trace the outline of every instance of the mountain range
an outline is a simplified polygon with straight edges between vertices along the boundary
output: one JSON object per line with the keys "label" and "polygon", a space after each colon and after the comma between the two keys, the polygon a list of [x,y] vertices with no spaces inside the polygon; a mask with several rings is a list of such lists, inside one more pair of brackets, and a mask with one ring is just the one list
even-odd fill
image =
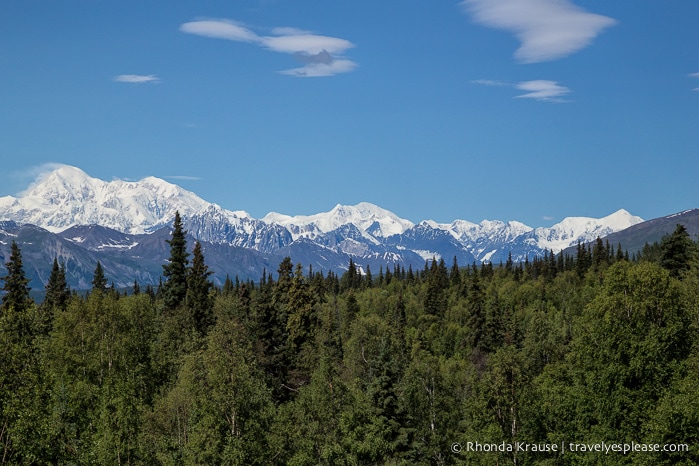
{"label": "mountain range", "polygon": [[422,268],[427,260],[442,258],[450,263],[455,256],[460,265],[485,262],[504,262],[510,253],[515,262],[541,255],[546,251],[558,252],[578,242],[588,242],[642,223],[642,219],[622,209],[602,218],[569,217],[549,228],[533,228],[516,221],[484,220],[477,224],[462,219],[443,224],[428,219],[414,223],[378,206],[364,202],[352,206],[338,205],[327,212],[304,216],[293,216],[272,212],[258,220],[242,210],[228,210],[176,185],[154,177],[148,177],[138,181],[104,181],[91,177],[77,167],[63,166],[37,179],[26,191],[16,196],[0,197],[0,269],[9,258],[9,243],[15,239],[21,247],[26,270],[33,288],[43,288],[55,256],[65,264],[70,286],[88,289],[97,260],[101,262],[107,276],[117,287],[140,283],[158,283],[169,250],[166,242],[176,210],[181,214],[191,247],[196,239],[201,242],[207,264],[214,271],[213,280],[220,284],[227,276],[258,280],[264,270],[274,272],[283,258],[289,255],[294,262],[318,270],[343,272],[351,259],[363,269],[370,267],[373,272],[399,264],[405,267]]}

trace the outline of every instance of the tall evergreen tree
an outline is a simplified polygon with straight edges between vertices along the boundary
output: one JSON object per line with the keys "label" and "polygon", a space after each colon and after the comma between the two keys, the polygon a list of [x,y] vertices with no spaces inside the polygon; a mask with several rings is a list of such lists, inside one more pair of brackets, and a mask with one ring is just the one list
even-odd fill
{"label": "tall evergreen tree", "polygon": [[64,264],[59,265],[57,258],[54,258],[51,274],[50,275],[45,288],[45,296],[44,305],[61,309],[65,309],[66,304],[70,294],[70,290],[67,284]]}
{"label": "tall evergreen tree", "polygon": [[365,279],[364,277],[364,282],[367,288],[369,288],[373,287],[373,279],[369,264],[367,264],[366,268]]}
{"label": "tall evergreen tree", "polygon": [[103,292],[106,290],[107,280],[104,274],[103,268],[102,267],[100,261],[98,261],[93,275],[92,286],[93,291],[99,291]]}
{"label": "tall evergreen tree", "polygon": [[350,259],[347,271],[343,274],[340,280],[340,290],[345,291],[351,289],[358,288],[361,282],[361,276],[357,269],[355,264],[351,257]]}
{"label": "tall evergreen tree", "polygon": [[201,334],[205,334],[209,326],[213,323],[212,308],[213,302],[209,293],[212,287],[209,277],[213,272],[209,270],[205,262],[201,248],[201,244],[197,241],[193,250],[192,266],[188,270],[186,299],[187,305],[191,310],[195,327]]}
{"label": "tall evergreen tree", "polygon": [[[222,294],[225,296],[232,294],[234,290],[234,287],[233,282],[228,274],[227,273],[222,290]],[[261,286],[263,286],[266,280],[266,271],[263,271],[263,276],[261,282]]]}
{"label": "tall evergreen tree", "polygon": [[505,264],[505,270],[509,273],[511,273],[513,270],[514,263],[513,262],[511,251],[509,251],[507,260]]}
{"label": "tall evergreen tree", "polygon": [[663,238],[660,245],[660,250],[661,254],[660,261],[661,266],[670,272],[671,276],[675,277],[679,277],[690,268],[691,262],[695,256],[696,246],[692,241],[685,227],[678,223],[674,232],[670,235]]}
{"label": "tall evergreen tree", "polygon": [[298,386],[303,385],[308,380],[318,352],[314,350],[313,345],[317,328],[317,317],[314,311],[315,301],[307,280],[303,275],[301,264],[297,264],[288,295],[288,302],[287,309],[288,315],[286,329],[288,336],[288,345],[293,355],[292,359],[291,376],[290,384]]}
{"label": "tall evergreen tree", "polygon": [[291,285],[293,273],[293,264],[290,257],[286,256],[280,264],[278,270],[278,275],[277,288],[278,294],[287,294]]}
{"label": "tall evergreen tree", "polygon": [[486,322],[485,293],[481,285],[480,274],[475,265],[474,265],[468,292],[468,324],[470,328],[471,334],[469,343],[472,348],[481,350],[486,348]]}
{"label": "tall evergreen tree", "polygon": [[10,260],[5,265],[9,274],[1,279],[5,281],[2,289],[5,293],[2,297],[2,309],[6,310],[11,307],[17,312],[22,312],[26,310],[30,301],[30,294],[29,280],[25,275],[22,262],[21,252],[19,247],[14,240],[11,246],[11,251]]}
{"label": "tall evergreen tree", "polygon": [[447,306],[447,297],[445,292],[449,284],[448,273],[443,258],[439,262],[433,257],[427,278],[427,286],[424,299],[424,305],[426,312],[433,315],[442,316],[446,310]]}
{"label": "tall evergreen tree", "polygon": [[167,281],[163,285],[163,292],[165,304],[168,308],[173,309],[182,303],[186,296],[187,292],[187,278],[188,254],[186,250],[186,232],[183,227],[179,211],[176,211],[171,239],[166,241],[170,246],[170,256],[167,264],[163,265],[163,274]]}
{"label": "tall evergreen tree", "polygon": [[460,286],[461,282],[461,276],[458,264],[457,258],[455,255],[453,258],[453,263],[450,272],[449,277],[451,285],[456,287]]}

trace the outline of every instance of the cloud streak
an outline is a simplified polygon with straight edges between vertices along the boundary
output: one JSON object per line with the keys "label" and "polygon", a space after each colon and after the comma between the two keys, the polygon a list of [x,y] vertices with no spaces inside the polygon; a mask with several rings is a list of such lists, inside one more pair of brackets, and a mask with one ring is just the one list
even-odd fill
{"label": "cloud streak", "polygon": [[527,92],[526,93],[515,97],[518,98],[527,98],[542,101],[563,102],[561,97],[572,92],[569,88],[559,85],[556,81],[546,80],[532,80],[518,83],[515,87],[519,90]]}
{"label": "cloud streak", "polygon": [[[697,73],[691,73],[687,76],[695,78],[699,78],[699,72],[695,72]],[[691,89],[694,91],[699,91],[699,87]]]}
{"label": "cloud streak", "polygon": [[616,23],[614,19],[604,16],[587,12],[574,4],[569,0],[462,0],[461,5],[473,18],[476,22],[485,26],[508,31],[514,34],[522,44],[515,53],[515,58],[522,63],[534,63],[554,60],[567,56],[588,46],[600,32]]}
{"label": "cloud streak", "polygon": [[558,84],[558,81],[546,80],[537,80],[523,81],[515,84],[496,80],[481,79],[471,81],[472,84],[476,84],[497,87],[511,87],[526,93],[514,97],[516,98],[533,99],[538,101],[555,102],[557,103],[566,102],[562,97],[572,92],[569,88]]}
{"label": "cloud streak", "polygon": [[119,76],[114,77],[115,82],[136,84],[151,83],[155,83],[160,82],[160,78],[154,75],[146,75],[128,74],[118,75]]}
{"label": "cloud streak", "polygon": [[259,35],[241,23],[226,19],[193,21],[185,23],[180,26],[180,32],[212,38],[229,40],[254,44],[271,51],[289,54],[295,57],[303,66],[279,72],[282,74],[299,77],[331,76],[336,74],[349,72],[358,67],[356,63],[344,57],[345,51],[355,46],[351,42],[344,39],[314,34],[310,32],[294,28],[286,27],[272,29],[271,35]]}
{"label": "cloud streak", "polygon": [[43,164],[32,166],[24,170],[12,172],[13,178],[24,181],[26,180],[30,182],[29,186],[25,189],[17,193],[17,197],[21,197],[30,191],[47,176],[52,172],[67,165],[62,163],[49,162]]}

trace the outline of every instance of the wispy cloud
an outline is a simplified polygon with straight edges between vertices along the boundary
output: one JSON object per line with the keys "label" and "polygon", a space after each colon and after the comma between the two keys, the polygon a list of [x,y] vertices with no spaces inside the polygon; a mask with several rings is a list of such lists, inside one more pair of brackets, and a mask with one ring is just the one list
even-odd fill
{"label": "wispy cloud", "polygon": [[[691,73],[687,76],[695,78],[699,78],[699,72],[695,72],[697,73]],[[691,89],[694,91],[699,91],[699,87]]]}
{"label": "wispy cloud", "polygon": [[154,75],[144,75],[128,74],[124,74],[113,77],[115,82],[136,84],[151,83],[155,83],[160,82],[160,78]]}
{"label": "wispy cloud", "polygon": [[336,74],[349,72],[358,67],[356,63],[344,57],[344,52],[355,45],[344,39],[314,34],[310,32],[290,27],[273,28],[270,35],[258,35],[242,23],[226,19],[196,21],[185,23],[180,26],[181,32],[214,38],[251,43],[272,51],[290,54],[304,65],[300,67],[279,72],[283,74],[300,77],[332,76]]}
{"label": "wispy cloud", "polygon": [[515,58],[522,63],[533,63],[554,60],[567,56],[586,47],[602,30],[615,24],[615,19],[587,12],[574,4],[569,0],[463,0],[460,5],[471,14],[475,21],[485,26],[510,31],[520,40],[521,46],[515,53]]}
{"label": "wispy cloud", "polygon": [[562,97],[570,93],[570,89],[564,86],[559,85],[557,81],[547,80],[533,80],[516,83],[510,83],[503,81],[483,79],[470,81],[473,84],[501,87],[511,87],[521,91],[525,91],[525,93],[514,97],[517,98],[524,98],[533,99],[541,101],[554,102],[567,102]]}
{"label": "wispy cloud", "polygon": [[24,184],[28,182],[30,183],[27,188],[17,193],[17,196],[21,196],[30,191],[39,183],[45,179],[49,174],[58,169],[67,165],[61,163],[50,162],[33,166],[26,169],[12,172],[12,177],[18,180]]}
{"label": "wispy cloud", "polygon": [[542,101],[563,102],[561,97],[571,92],[569,88],[559,85],[556,81],[546,80],[532,80],[518,83],[515,87],[519,90],[525,91],[527,93],[517,96],[517,98],[528,98]]}
{"label": "wispy cloud", "polygon": [[186,33],[198,35],[206,37],[247,42],[256,42],[260,39],[256,34],[239,23],[229,20],[204,20],[185,23],[180,26],[180,31]]}
{"label": "wispy cloud", "polygon": [[472,80],[471,83],[489,86],[495,86],[499,87],[504,86],[512,86],[512,84],[502,81],[486,79],[479,79],[477,80]]}

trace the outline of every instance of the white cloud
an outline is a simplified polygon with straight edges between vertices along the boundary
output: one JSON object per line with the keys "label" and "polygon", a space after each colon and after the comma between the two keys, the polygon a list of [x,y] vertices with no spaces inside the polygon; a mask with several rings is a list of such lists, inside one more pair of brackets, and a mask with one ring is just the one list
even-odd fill
{"label": "white cloud", "polygon": [[278,27],[272,29],[272,35],[300,35],[311,34],[311,31],[302,30],[297,28],[289,27]]}
{"label": "white cloud", "polygon": [[145,75],[127,74],[115,76],[114,79],[115,82],[128,83],[136,84],[149,83],[153,83],[160,82],[160,78],[154,75]]}
{"label": "white cloud", "polygon": [[516,97],[519,98],[529,98],[544,101],[549,101],[562,102],[561,97],[571,92],[569,88],[559,85],[556,81],[546,80],[534,80],[530,81],[521,82],[515,86],[519,90],[526,91],[526,93]]}
{"label": "white cloud", "polygon": [[290,54],[303,63],[303,67],[280,71],[281,74],[299,77],[331,76],[336,74],[350,72],[356,68],[357,64],[343,56],[344,52],[355,45],[344,39],[319,35],[295,28],[287,27],[274,28],[270,36],[258,35],[240,23],[225,19],[187,22],[180,26],[180,31],[207,37],[252,43],[272,51]]}
{"label": "white cloud", "polygon": [[262,37],[261,39],[264,46],[274,51],[286,53],[299,53],[311,55],[326,52],[330,54],[338,54],[343,52],[348,49],[353,47],[352,43],[346,40],[337,38],[308,34],[302,35],[291,35]]}
{"label": "white cloud", "polygon": [[220,20],[208,20],[196,21],[185,23],[180,26],[180,31],[186,33],[198,35],[206,37],[247,42],[256,42],[260,39],[255,33],[238,23],[228,20],[222,19]]}
{"label": "white cloud", "polygon": [[30,183],[28,187],[17,194],[17,196],[21,197],[34,188],[38,184],[42,182],[45,178],[47,176],[54,171],[60,168],[68,165],[60,163],[50,162],[30,167],[24,170],[12,172],[13,178],[20,180],[25,184],[28,180]]}
{"label": "white cloud", "polygon": [[495,80],[483,79],[480,79],[476,80],[472,80],[471,83],[473,84],[477,84],[489,86],[498,86],[496,87],[505,86],[512,86],[512,84],[506,82]]}
{"label": "white cloud", "polygon": [[515,84],[510,83],[503,81],[485,79],[471,80],[472,84],[501,87],[511,87],[521,91],[525,91],[527,93],[516,96],[516,98],[528,98],[541,101],[556,102],[564,102],[562,97],[572,91],[568,88],[560,85],[555,81],[549,80],[537,80],[525,81]]}
{"label": "white cloud", "polygon": [[[699,78],[699,72],[695,73],[690,73],[688,76],[690,77]],[[692,91],[699,91],[699,87],[695,88],[693,88]]]}
{"label": "white cloud", "polygon": [[617,23],[613,18],[587,12],[574,4],[569,0],[463,0],[461,4],[473,17],[475,21],[486,26],[510,31],[520,40],[521,46],[515,53],[516,60],[525,63],[533,63],[559,59],[584,48],[604,29]]}
{"label": "white cloud", "polygon": [[357,65],[356,63],[349,60],[334,60],[330,63],[308,63],[303,67],[281,71],[281,74],[298,77],[314,77],[331,76],[336,74],[349,72],[355,69]]}

